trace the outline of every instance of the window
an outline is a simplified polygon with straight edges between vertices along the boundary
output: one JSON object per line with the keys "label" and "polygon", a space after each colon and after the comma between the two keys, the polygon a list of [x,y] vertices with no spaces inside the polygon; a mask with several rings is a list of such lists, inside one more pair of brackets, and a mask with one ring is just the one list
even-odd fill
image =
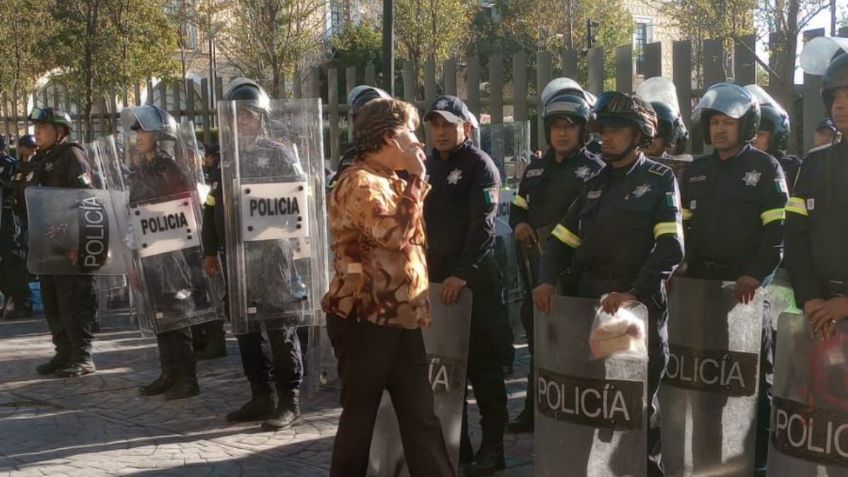
{"label": "window", "polygon": [[636,65],[636,74],[644,74],[645,48],[647,44],[653,42],[653,32],[652,19],[645,17],[634,17],[633,49],[633,53]]}
{"label": "window", "polygon": [[340,0],[332,0],[331,3],[330,22],[331,20],[331,35],[335,36],[341,33],[343,28],[343,7]]}

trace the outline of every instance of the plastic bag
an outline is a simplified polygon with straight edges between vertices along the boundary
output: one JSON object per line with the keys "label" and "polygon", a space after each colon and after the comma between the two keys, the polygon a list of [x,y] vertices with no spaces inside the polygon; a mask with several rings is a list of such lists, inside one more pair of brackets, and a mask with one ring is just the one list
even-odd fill
{"label": "plastic bag", "polygon": [[647,308],[642,304],[638,302],[621,306],[616,314],[612,315],[605,312],[599,307],[595,315],[589,340],[593,359],[606,359],[614,356],[618,357],[623,356],[647,359],[646,336]]}

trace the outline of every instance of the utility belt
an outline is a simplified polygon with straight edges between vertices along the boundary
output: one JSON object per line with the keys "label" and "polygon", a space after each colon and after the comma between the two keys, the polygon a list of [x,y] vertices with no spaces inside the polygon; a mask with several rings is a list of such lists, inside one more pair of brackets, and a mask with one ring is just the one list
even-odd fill
{"label": "utility belt", "polygon": [[839,296],[848,296],[848,283],[843,281],[835,280],[829,280],[825,285],[826,294],[828,298]]}

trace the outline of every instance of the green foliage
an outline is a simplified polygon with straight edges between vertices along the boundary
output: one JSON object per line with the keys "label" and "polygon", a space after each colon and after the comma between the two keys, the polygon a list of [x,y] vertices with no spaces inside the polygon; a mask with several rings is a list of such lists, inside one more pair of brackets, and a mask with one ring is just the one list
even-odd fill
{"label": "green foliage", "polygon": [[397,0],[395,27],[397,38],[397,54],[399,58],[410,61],[417,66],[427,61],[440,62],[452,57],[460,56],[465,52],[471,33],[471,19],[478,3],[465,0]]}
{"label": "green foliage", "polygon": [[343,32],[332,39],[332,63],[339,68],[351,66],[362,67],[370,63],[375,65],[379,71],[382,66],[382,31],[369,23],[364,22],[359,25],[349,25]]}
{"label": "green foliage", "polygon": [[44,70],[42,59],[37,50],[40,39],[45,31],[48,31],[48,24],[51,18],[47,12],[48,0],[0,0],[0,9],[3,13],[3,20],[0,24],[0,56],[3,60],[0,64],[0,91],[19,98],[18,110],[19,114],[24,114],[25,103],[24,97],[34,89],[35,82]]}

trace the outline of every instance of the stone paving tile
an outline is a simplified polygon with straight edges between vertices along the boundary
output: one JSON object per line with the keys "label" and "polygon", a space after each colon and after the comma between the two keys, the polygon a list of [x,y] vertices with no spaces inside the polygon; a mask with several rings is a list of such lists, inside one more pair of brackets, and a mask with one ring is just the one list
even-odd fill
{"label": "stone paving tile", "polygon": [[[275,433],[261,432],[257,423],[229,425],[223,416],[249,399],[250,392],[242,373],[235,339],[228,340],[228,358],[198,363],[201,394],[195,398],[168,403],[161,397],[139,397],[137,388],[158,376],[158,361],[154,338],[141,336],[125,316],[107,316],[95,344],[95,361],[99,372],[78,379],[62,380],[37,376],[33,369],[52,355],[52,346],[44,319],[0,323],[0,476],[31,477],[91,477],[125,475],[140,477],[196,476],[201,477],[271,475],[306,477],[327,475],[340,408],[336,389],[309,390],[303,394],[304,414],[300,425]],[[506,437],[507,469],[498,476],[523,477],[532,476],[532,434]],[[527,364],[526,351],[519,350],[515,373],[508,382],[510,413],[513,417],[521,410]],[[470,406],[472,441],[479,442],[480,436],[476,406]]]}

